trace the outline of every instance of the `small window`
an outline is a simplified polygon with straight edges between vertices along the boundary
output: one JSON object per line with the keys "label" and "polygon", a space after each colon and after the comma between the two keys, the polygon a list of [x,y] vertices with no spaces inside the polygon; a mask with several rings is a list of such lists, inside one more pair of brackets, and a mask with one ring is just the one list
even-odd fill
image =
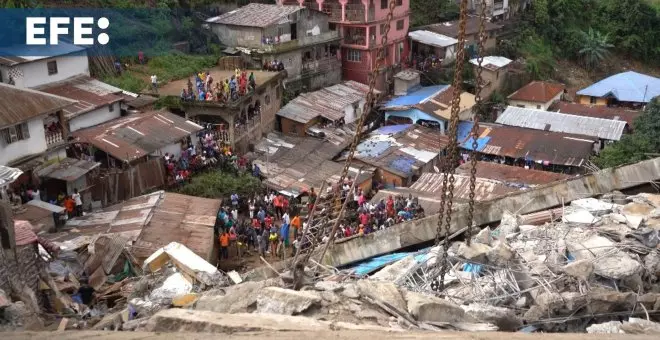
{"label": "small window", "polygon": [[380,35],[384,35],[385,33],[385,24],[380,24],[380,31],[379,29]]}
{"label": "small window", "polygon": [[396,0],[395,5],[398,6],[402,6],[402,0]]}
{"label": "small window", "polygon": [[53,75],[58,73],[57,62],[55,60],[47,62],[48,75]]}
{"label": "small window", "polygon": [[525,108],[525,105],[519,105],[521,104],[515,106],[522,108]]}
{"label": "small window", "polygon": [[269,105],[270,103],[270,97],[271,96],[267,95],[265,96],[265,100],[264,100],[266,105]]}
{"label": "small window", "polygon": [[596,104],[597,102],[597,98],[595,97],[590,97],[590,104]]}
{"label": "small window", "polygon": [[347,61],[356,62],[360,62],[361,60],[361,50],[349,49],[347,51],[346,59]]}
{"label": "small window", "polygon": [[385,9],[389,7],[388,6],[389,1],[387,0],[381,0],[381,9]]}
{"label": "small window", "polygon": [[336,23],[329,23],[329,30],[331,31],[335,31],[337,30],[337,26]]}
{"label": "small window", "polygon": [[403,30],[404,28],[404,20],[398,20],[396,23],[396,29],[399,30]]}
{"label": "small window", "polygon": [[114,110],[114,103],[111,103],[109,106],[108,110],[110,111],[108,112],[113,112]]}
{"label": "small window", "polygon": [[29,130],[26,122],[21,124],[9,127],[0,131],[0,133],[6,144],[10,144],[21,140],[25,140],[30,138]]}
{"label": "small window", "polygon": [[540,110],[541,109],[541,105],[537,105],[536,108]]}

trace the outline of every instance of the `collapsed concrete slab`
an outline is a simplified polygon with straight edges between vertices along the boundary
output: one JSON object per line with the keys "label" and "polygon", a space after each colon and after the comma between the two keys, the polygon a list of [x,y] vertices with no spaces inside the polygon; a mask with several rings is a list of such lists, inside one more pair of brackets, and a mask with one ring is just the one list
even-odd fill
{"label": "collapsed concrete slab", "polygon": [[[526,214],[551,208],[579,199],[590,197],[602,193],[625,189],[641,185],[648,182],[660,179],[660,157],[630,165],[600,171],[600,172],[547,185],[529,191],[517,192],[492,200],[475,203],[474,224],[482,225],[500,221],[503,211],[514,211],[520,214]],[[436,235],[438,219],[437,214],[425,218],[396,225],[388,229],[336,244],[327,253],[322,261],[326,264],[338,267],[433,240]],[[466,204],[456,205],[452,212],[452,221],[449,232],[455,232],[467,225],[467,213]]]}
{"label": "collapsed concrete slab", "polygon": [[278,287],[269,287],[262,290],[257,298],[257,313],[265,313],[289,315],[299,314],[312,306],[321,302],[321,298],[318,293],[311,291],[298,291],[280,288]]}

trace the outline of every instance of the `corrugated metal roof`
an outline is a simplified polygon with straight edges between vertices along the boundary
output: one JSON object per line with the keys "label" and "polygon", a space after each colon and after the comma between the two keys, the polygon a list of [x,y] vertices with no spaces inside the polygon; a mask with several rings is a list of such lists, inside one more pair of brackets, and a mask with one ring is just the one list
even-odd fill
{"label": "corrugated metal roof", "polygon": [[[452,37],[457,38],[458,34],[459,21],[457,20],[452,21],[434,24],[422,27],[420,29],[428,30],[448,36]],[[480,19],[477,17],[467,17],[465,31],[467,35],[472,35],[478,33],[480,28]],[[502,28],[502,26],[486,21],[485,24],[485,29],[488,33],[488,31],[496,30]]]}
{"label": "corrugated metal roof", "polygon": [[22,170],[15,168],[9,167],[4,165],[0,165],[0,187],[7,185],[15,181],[23,172]]}
{"label": "corrugated metal roof", "polygon": [[[529,186],[541,185],[570,178],[570,175],[545,171],[530,169],[491,162],[482,161],[478,161],[476,168],[476,176],[482,178],[496,180],[509,184],[519,184]],[[457,168],[456,173],[463,175],[470,175],[471,165],[468,161]]]}
{"label": "corrugated metal roof", "polygon": [[83,176],[92,170],[100,166],[100,163],[93,162],[69,158],[65,158],[56,163],[51,164],[41,169],[36,170],[37,176],[42,177],[56,179],[69,182],[74,181]]}
{"label": "corrugated metal roof", "polygon": [[458,43],[458,40],[448,36],[441,34],[425,30],[420,30],[418,31],[412,31],[407,35],[413,40],[419,42],[423,44],[428,45],[439,47],[446,47],[454,45]]}
{"label": "corrugated metal roof", "polygon": [[[288,136],[278,133],[271,133],[254,148],[260,154],[254,162],[260,167],[263,176],[267,178],[264,183],[268,186],[281,192],[296,196],[312,187],[318,190],[324,181],[336,182],[343,169],[343,164],[332,161],[341,151],[349,145],[354,134],[353,126],[350,124],[332,131],[325,128],[326,139]],[[364,182],[373,176],[373,169],[365,169],[358,179],[358,183]],[[358,169],[353,167],[349,175],[356,176]]]}
{"label": "corrugated metal roof", "polygon": [[183,138],[200,131],[203,127],[172,113],[164,111],[150,112],[131,115],[97,126],[73,132],[72,135],[81,142],[88,143],[120,160],[130,162],[154,152],[166,146],[177,142]]}
{"label": "corrugated metal roof", "polygon": [[12,47],[11,50],[4,48],[0,49],[0,65],[11,66],[45,59],[85,51],[86,48],[59,41],[58,45],[38,46],[37,45],[21,47]]}
{"label": "corrugated metal roof", "polygon": [[10,85],[0,83],[0,103],[4,103],[0,107],[0,128],[10,125],[16,124],[47,114],[56,112],[76,103],[76,101],[59,96],[33,90],[29,89],[23,89]]}
{"label": "corrugated metal roof", "polygon": [[76,100],[77,103],[64,109],[65,117],[70,119],[82,114],[113,103],[121,101],[125,99],[124,91],[121,89],[97,80],[85,75],[80,75],[58,82],[52,83],[34,88],[36,89],[45,92]]}
{"label": "corrugated metal roof", "polygon": [[[494,71],[510,64],[513,61],[505,57],[497,56],[484,56],[482,62],[482,67]],[[479,64],[478,58],[470,59],[470,63],[476,66],[480,65]]]}
{"label": "corrugated metal roof", "polygon": [[221,206],[222,201],[218,199],[210,199],[171,193],[166,193],[154,211],[149,223],[143,229],[132,248],[133,255],[139,260],[145,259],[158,249],[167,245],[172,242],[179,242],[210,263],[215,255],[212,252],[214,241],[214,233],[213,229],[218,210]]}
{"label": "corrugated metal roof", "polygon": [[526,101],[540,103],[547,103],[564,91],[565,87],[563,84],[553,83],[542,81],[532,81],[516,91],[508,97],[509,100]]}
{"label": "corrugated metal roof", "polygon": [[371,135],[357,146],[355,158],[367,164],[374,166],[403,177],[407,177],[413,174],[415,170],[420,168],[438,156],[441,151],[448,145],[449,139],[439,131],[417,125],[411,124],[394,129],[390,127],[374,131]]}
{"label": "corrugated metal roof", "polygon": [[[552,164],[571,166],[579,166],[589,159],[593,151],[593,144],[597,141],[594,137],[521,128],[517,127],[480,123],[477,151],[485,154],[497,156],[504,156],[516,159],[526,159],[532,161],[546,161]],[[460,147],[468,150],[472,150],[472,139],[469,135],[473,122],[459,122],[457,136]]]}
{"label": "corrugated metal roof", "polygon": [[602,105],[585,105],[560,101],[548,110],[557,112],[582,116],[599,118],[625,121],[632,127],[633,122],[641,113],[640,111],[630,110],[623,108],[615,108]]}
{"label": "corrugated metal roof", "polygon": [[345,108],[356,104],[365,99],[368,92],[368,86],[354,81],[345,81],[343,83],[324,88],[320,90],[308,93],[304,93],[295,98],[281,108],[277,115],[302,123],[306,123],[319,116],[335,121],[345,117]]}
{"label": "corrugated metal roof", "polygon": [[506,110],[497,118],[496,122],[500,124],[515,126],[539,130],[576,134],[594,137],[609,140],[619,140],[624,131],[627,122],[598,118],[588,117],[531,109],[508,106]]}
{"label": "corrugated metal roof", "polygon": [[278,23],[286,23],[287,17],[291,14],[305,8],[304,7],[283,5],[255,3],[251,3],[247,5],[226,13],[219,16],[207,19],[206,22],[213,24],[220,24],[255,27],[266,27]]}
{"label": "corrugated metal roof", "polygon": [[424,103],[425,102],[445,91],[451,86],[447,85],[436,85],[434,86],[430,86],[422,87],[415,91],[406,95],[398,96],[390,100],[383,105],[383,109],[389,110],[396,109],[403,109],[408,108],[415,105]]}
{"label": "corrugated metal roof", "polygon": [[37,242],[38,239],[32,228],[30,222],[22,220],[14,220],[14,228],[15,242],[16,246],[21,246],[26,245]]}
{"label": "corrugated metal roof", "polygon": [[655,77],[639,73],[632,71],[628,71],[608,77],[581,90],[577,91],[577,95],[597,97],[607,97],[611,96],[615,98],[619,101],[627,102],[648,103],[653,98],[660,95],[660,78]]}

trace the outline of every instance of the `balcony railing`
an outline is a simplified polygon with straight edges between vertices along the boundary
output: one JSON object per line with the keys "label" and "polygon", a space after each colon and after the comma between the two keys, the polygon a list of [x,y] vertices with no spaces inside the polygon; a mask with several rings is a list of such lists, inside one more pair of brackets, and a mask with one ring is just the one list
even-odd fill
{"label": "balcony railing", "polygon": [[346,34],[344,37],[344,44],[362,46],[367,46],[367,39],[366,35],[354,34]]}
{"label": "balcony railing", "polygon": [[48,131],[45,131],[45,138],[47,146],[48,147],[54,146],[59,144],[63,142],[64,140],[63,136],[63,132],[60,130],[50,131],[46,130]]}

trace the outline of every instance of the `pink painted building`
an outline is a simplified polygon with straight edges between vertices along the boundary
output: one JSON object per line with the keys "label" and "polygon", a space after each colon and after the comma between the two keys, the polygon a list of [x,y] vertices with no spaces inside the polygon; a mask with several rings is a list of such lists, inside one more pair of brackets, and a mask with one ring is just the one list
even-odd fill
{"label": "pink painted building", "polygon": [[[338,30],[342,39],[341,47],[342,73],[344,80],[352,80],[366,84],[368,84],[371,70],[376,61],[387,16],[389,0],[277,0],[278,4],[297,5],[318,9],[330,15],[330,29]],[[399,66],[408,54],[407,34],[409,26],[409,8],[410,0],[396,0],[396,5],[388,37],[388,43],[385,50],[386,58],[377,74],[377,89],[385,92],[393,81],[393,74],[399,70]]]}

